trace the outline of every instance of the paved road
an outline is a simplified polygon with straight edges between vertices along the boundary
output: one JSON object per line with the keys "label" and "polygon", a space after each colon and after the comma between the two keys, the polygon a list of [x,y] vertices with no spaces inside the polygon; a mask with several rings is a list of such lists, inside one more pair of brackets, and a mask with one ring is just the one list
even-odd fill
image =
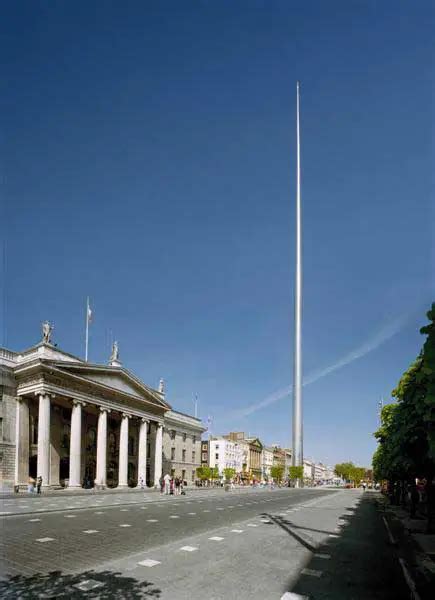
{"label": "paved road", "polygon": [[32,513],[3,516],[2,521],[2,574],[6,582],[0,585],[0,596],[8,598],[66,597],[71,598],[158,598],[162,600],[230,599],[321,598],[401,599],[409,597],[400,569],[396,563],[375,507],[368,494],[360,505],[361,493],[352,491],[286,490],[260,490],[163,498],[156,502],[143,501],[137,496],[124,495],[119,505],[100,498],[92,499],[92,506],[83,506],[82,499],[76,499],[79,505],[67,510],[52,509],[49,498],[41,500],[48,505]]}

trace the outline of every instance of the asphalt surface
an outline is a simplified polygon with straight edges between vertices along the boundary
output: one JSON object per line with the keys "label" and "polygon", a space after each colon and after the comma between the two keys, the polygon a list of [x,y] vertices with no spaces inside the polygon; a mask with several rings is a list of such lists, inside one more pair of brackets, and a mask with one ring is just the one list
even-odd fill
{"label": "asphalt surface", "polygon": [[409,599],[409,593],[398,563],[390,546],[372,495],[350,490],[343,491],[279,489],[198,493],[175,498],[154,496],[154,501],[138,495],[65,499],[71,508],[50,507],[51,498],[36,499],[42,507],[35,509],[28,501],[28,512],[14,515],[16,505],[8,505],[8,514],[1,518],[1,564],[0,598],[157,598],[162,600],[231,599],[344,599]]}

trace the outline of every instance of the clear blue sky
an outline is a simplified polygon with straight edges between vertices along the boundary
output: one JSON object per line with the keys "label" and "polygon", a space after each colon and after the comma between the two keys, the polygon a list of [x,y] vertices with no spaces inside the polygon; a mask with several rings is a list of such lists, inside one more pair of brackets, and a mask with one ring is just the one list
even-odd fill
{"label": "clear blue sky", "polygon": [[305,455],[330,462],[347,459],[368,465],[374,446],[377,403],[382,394],[386,399],[403,371],[419,352],[423,339],[418,332],[434,294],[433,132],[434,36],[435,10],[431,1],[236,2],[177,2],[9,2],[2,5],[1,153],[4,254],[3,344],[18,351],[39,341],[41,320],[53,320],[57,345],[68,351],[84,355],[84,300],[89,293],[95,318],[91,328],[90,359],[100,363],[109,359],[111,332],[118,341],[122,363],[153,386],[164,376],[170,402],[179,410],[192,412],[194,392],[199,394],[201,416],[213,415],[213,433],[237,429],[259,436],[268,443],[290,444],[291,404],[288,396],[247,414],[245,410],[292,383],[295,165],[295,81],[301,79],[304,252],[304,372],[307,376],[342,361],[348,363],[304,387]]}

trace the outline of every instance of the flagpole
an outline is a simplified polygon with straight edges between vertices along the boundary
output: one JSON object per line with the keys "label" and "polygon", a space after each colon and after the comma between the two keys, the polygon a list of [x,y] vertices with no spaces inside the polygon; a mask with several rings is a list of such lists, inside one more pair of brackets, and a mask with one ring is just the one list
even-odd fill
{"label": "flagpole", "polygon": [[[297,156],[296,222],[296,262],[295,285],[295,305],[294,322],[295,326],[294,349],[294,369],[293,392],[293,422],[292,443],[293,447],[292,460],[293,466],[303,466],[303,438],[302,415],[302,237],[301,214],[300,175],[300,133],[299,110],[299,82],[297,82],[296,90],[297,94],[296,112]],[[299,479],[295,485],[299,486]]]}
{"label": "flagpole", "polygon": [[89,324],[89,297],[87,297],[86,314],[86,325],[85,346],[85,362],[88,362],[88,352]]}

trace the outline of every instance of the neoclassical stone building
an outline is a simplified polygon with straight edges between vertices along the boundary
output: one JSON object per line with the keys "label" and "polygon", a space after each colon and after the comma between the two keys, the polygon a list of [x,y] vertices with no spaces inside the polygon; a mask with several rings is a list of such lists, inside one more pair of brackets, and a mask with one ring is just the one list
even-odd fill
{"label": "neoclassical stone building", "polygon": [[0,348],[0,488],[26,487],[30,477],[42,476],[43,486],[56,487],[62,485],[74,488],[87,484],[102,488],[135,486],[143,484],[151,486],[158,482],[164,467],[191,482],[197,466],[201,464],[200,450],[201,434],[205,429],[199,420],[173,411],[166,400],[162,380],[157,391],[146,385],[119,363],[117,345],[108,365],[92,364],[59,349],[50,343],[50,332],[44,334],[44,341],[20,353]]}

